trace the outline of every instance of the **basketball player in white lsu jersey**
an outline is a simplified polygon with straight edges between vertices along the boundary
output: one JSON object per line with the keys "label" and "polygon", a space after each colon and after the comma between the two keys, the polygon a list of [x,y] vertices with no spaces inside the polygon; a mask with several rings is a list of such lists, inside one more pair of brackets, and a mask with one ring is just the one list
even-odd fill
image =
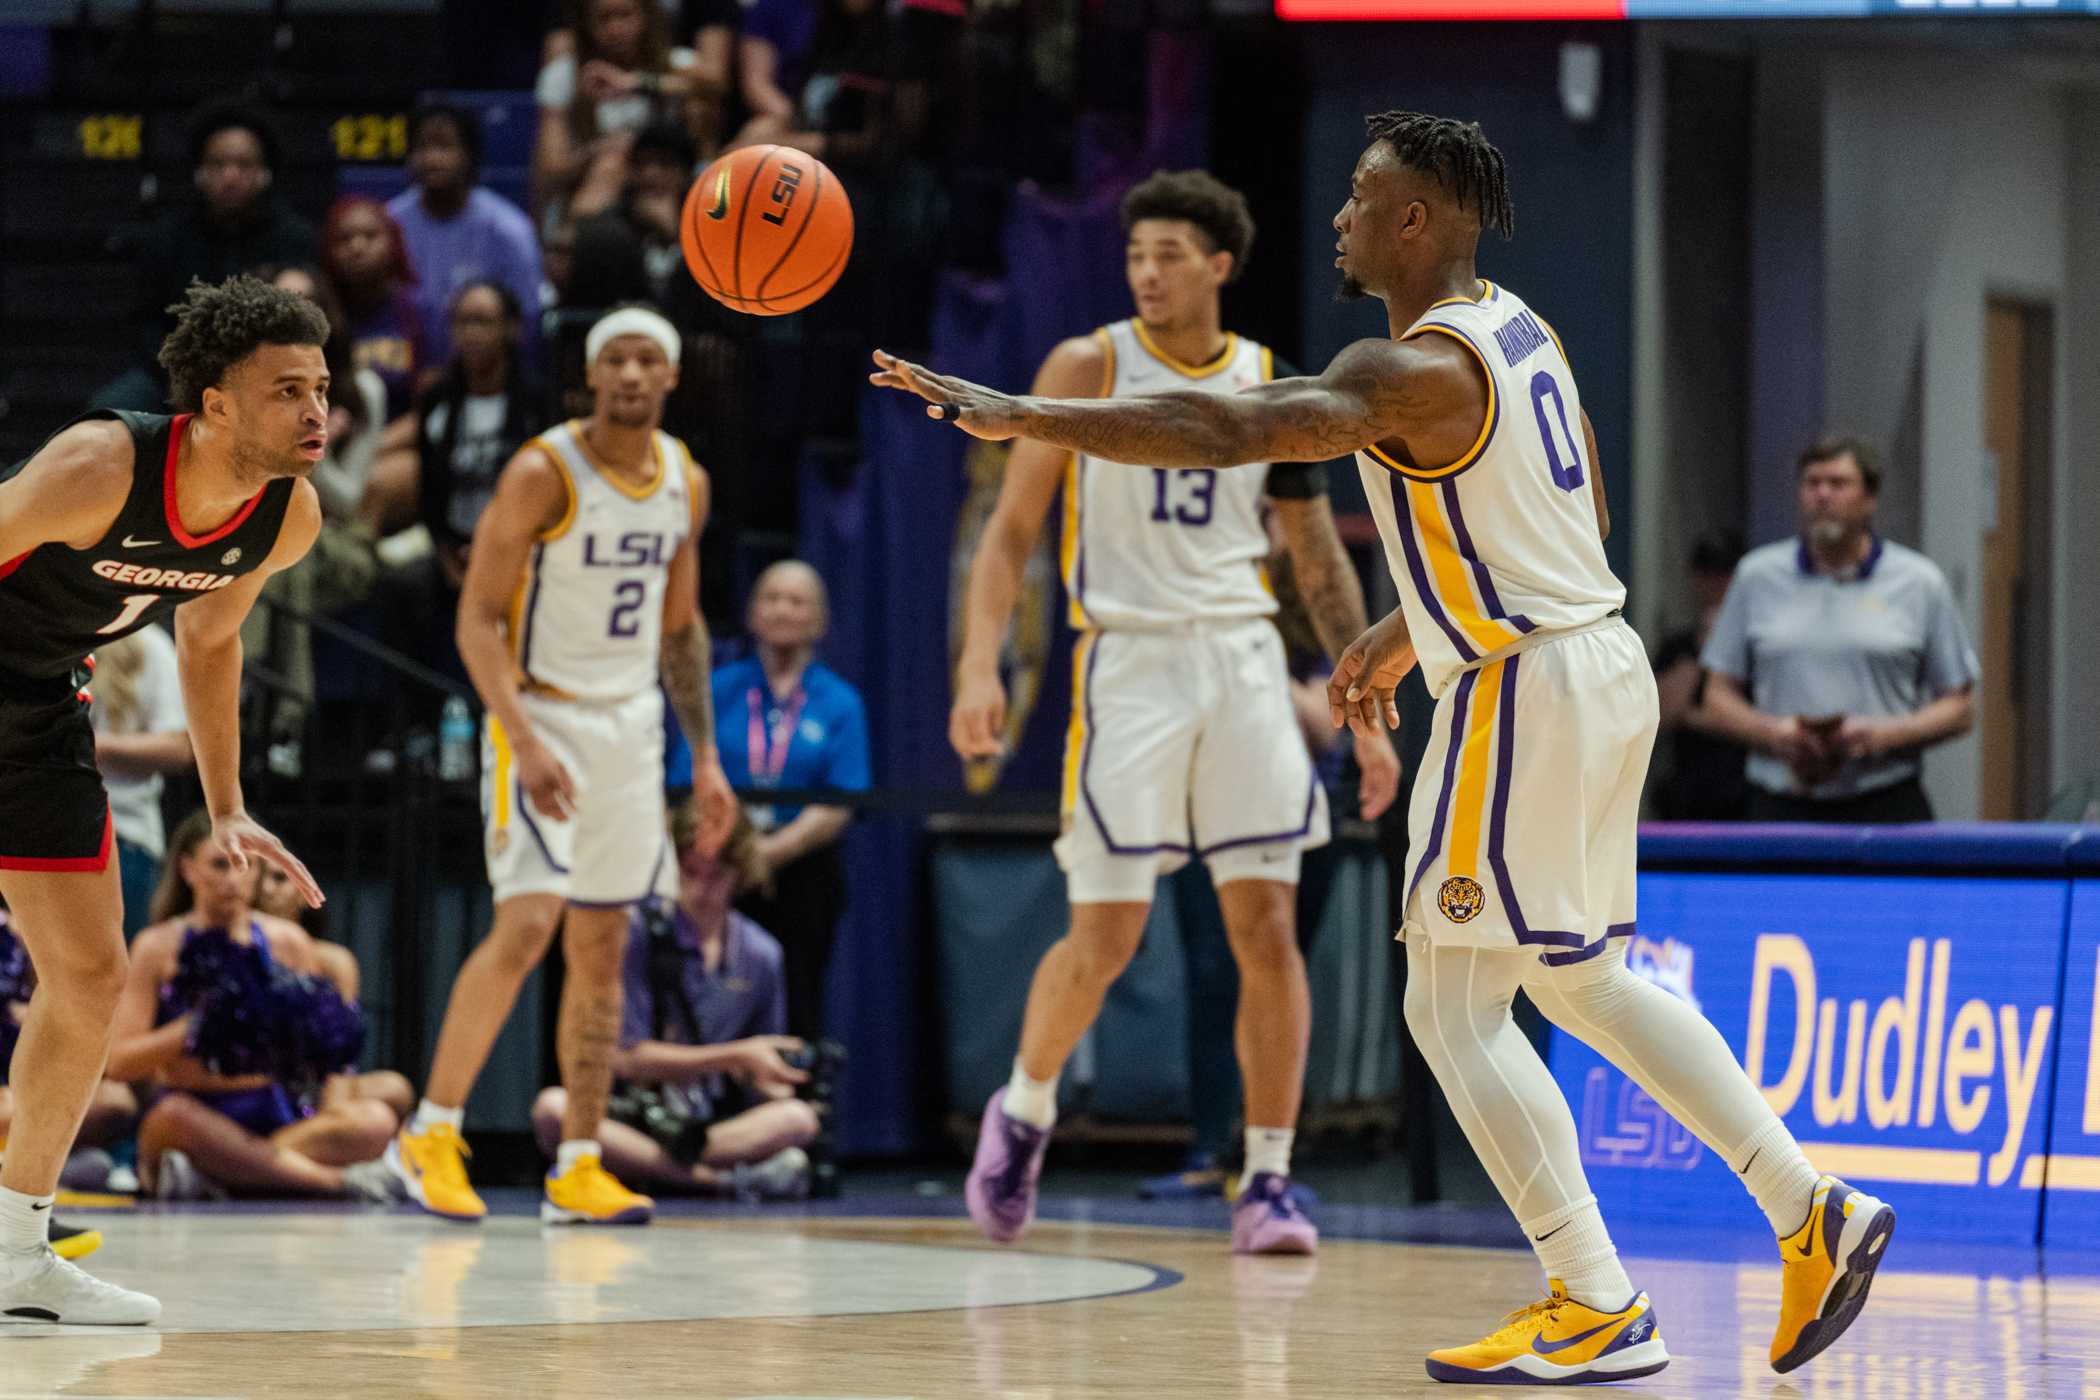
{"label": "basketball player in white lsu jersey", "polygon": [[462,967],[451,996],[423,1102],[386,1154],[408,1195],[435,1215],[472,1222],[486,1214],[463,1165],[462,1108],[524,981],[563,927],[566,977],[558,1019],[558,1058],[568,1098],[560,1156],[547,1179],[541,1218],[553,1223],[643,1223],[654,1207],[605,1171],[593,1135],[604,1116],[621,1013],[620,973],[631,906],[655,888],[666,860],[662,790],[663,693],[694,744],[704,849],[718,847],[735,815],[735,802],[713,752],[708,633],[697,609],[697,541],[708,511],[708,482],[681,441],[657,429],[679,366],[680,336],[656,311],[626,306],[599,319],[585,339],[593,415],[543,432],[510,460],[475,531],[459,608],[458,648],[487,710],[483,749],[484,850],[495,902],[495,925]]}
{"label": "basketball player in white lsu jersey", "polygon": [[1103,459],[1182,468],[1356,454],[1403,603],[1344,653],[1328,690],[1334,721],[1359,730],[1398,725],[1393,688],[1419,659],[1437,703],[1432,737],[1412,802],[1406,921],[1408,1025],[1490,1175],[1535,1245],[1549,1292],[1478,1342],[1430,1354],[1430,1375],[1455,1382],[1603,1382],[1652,1372],[1668,1363],[1654,1308],[1626,1277],[1585,1180],[1573,1118],[1544,1063],[1509,1016],[1520,987],[1549,1019],[1606,1055],[1736,1170],[1780,1238],[1784,1290],[1769,1360],[1787,1372],[1826,1348],[1856,1317],[1895,1222],[1889,1206],[1813,1168],[1712,1027],[1693,1008],[1627,970],[1624,938],[1634,930],[1637,807],[1657,720],[1656,692],[1640,642],[1619,616],[1624,590],[1607,568],[1596,447],[1559,337],[1510,290],[1477,279],[1474,254],[1484,227],[1508,235],[1514,226],[1503,159],[1475,124],[1394,111],[1375,116],[1336,226],[1344,291],[1384,301],[1391,335],[1348,346],[1319,377],[1282,381],[1236,397],[1175,393],[1088,404],[1002,395],[877,354],[875,382],[920,393],[932,414],[985,438],[1022,436]]}
{"label": "basketball player in white lsu jersey", "polygon": [[[1334,529],[1323,467],[1285,465],[1266,472],[1220,472],[1204,467],[1140,472],[1028,441],[1016,446],[971,571],[950,741],[963,757],[997,753],[1006,704],[997,659],[1026,563],[1060,484],[1064,494],[1062,565],[1077,639],[1057,857],[1068,878],[1069,933],[1044,956],[1033,977],[1012,1081],[988,1102],[965,1198],[978,1225],[994,1240],[1016,1239],[1031,1222],[1062,1067],[1140,943],[1158,876],[1196,858],[1208,864],[1241,978],[1237,1040],[1246,1097],[1247,1162],[1234,1212],[1234,1249],[1254,1253],[1312,1253],[1317,1235],[1290,1186],[1290,1153],[1309,1035],[1310,997],[1294,928],[1300,852],[1329,840],[1326,800],[1293,717],[1286,663],[1262,562],[1270,551],[1263,510],[1273,509],[1318,634],[1334,654],[1356,637],[1364,613],[1360,583]],[[1160,173],[1133,189],[1123,204],[1127,276],[1138,315],[1057,346],[1035,379],[1038,394],[1111,398],[1170,386],[1207,399],[1233,397],[1273,378],[1271,351],[1221,328],[1220,292],[1244,267],[1255,229],[1244,198],[1206,173]],[[1366,814],[1375,818],[1397,791],[1398,759],[1383,733],[1358,739]]]}

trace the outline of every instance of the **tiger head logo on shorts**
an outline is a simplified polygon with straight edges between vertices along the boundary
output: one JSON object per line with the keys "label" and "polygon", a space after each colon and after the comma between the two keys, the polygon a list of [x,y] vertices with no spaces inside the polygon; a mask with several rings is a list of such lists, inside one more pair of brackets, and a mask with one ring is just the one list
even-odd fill
{"label": "tiger head logo on shorts", "polygon": [[1467,876],[1452,876],[1443,881],[1438,891],[1437,902],[1440,910],[1451,922],[1463,924],[1475,918],[1484,908],[1484,891],[1478,882]]}

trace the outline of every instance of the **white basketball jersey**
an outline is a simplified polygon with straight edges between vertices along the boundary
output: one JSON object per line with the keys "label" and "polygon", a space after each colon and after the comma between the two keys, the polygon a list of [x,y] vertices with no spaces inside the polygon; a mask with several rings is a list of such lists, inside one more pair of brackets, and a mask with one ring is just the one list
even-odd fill
{"label": "white basketball jersey", "polygon": [[1480,297],[1437,302],[1401,339],[1445,335],[1466,346],[1485,368],[1490,392],[1480,437],[1464,457],[1444,467],[1420,468],[1397,461],[1375,446],[1356,455],[1369,503],[1380,532],[1427,685],[1437,696],[1465,669],[1486,662],[1535,632],[1554,633],[1594,623],[1622,606],[1626,590],[1609,569],[1600,537],[1576,384],[1556,334],[1511,292],[1482,281]]}
{"label": "white basketball jersey", "polygon": [[548,430],[533,441],[564,475],[568,488],[568,510],[561,520],[538,538],[512,604],[510,634],[519,671],[528,687],[579,701],[617,701],[650,689],[658,684],[662,615],[671,560],[695,526],[697,469],[682,441],[661,432],[654,433],[654,477],[645,487],[631,487],[594,462],[578,420]]}
{"label": "white basketball jersey", "polygon": [[[1257,467],[1148,470],[1074,453],[1066,473],[1062,563],[1074,628],[1169,629],[1194,621],[1269,616],[1277,609],[1262,566],[1270,548],[1261,511],[1268,473]],[[1266,346],[1232,335],[1218,358],[1203,366],[1188,366],[1158,351],[1140,323],[1131,319],[1095,331],[1109,362],[1103,397],[1182,390],[1232,394],[1272,378],[1272,356]]]}

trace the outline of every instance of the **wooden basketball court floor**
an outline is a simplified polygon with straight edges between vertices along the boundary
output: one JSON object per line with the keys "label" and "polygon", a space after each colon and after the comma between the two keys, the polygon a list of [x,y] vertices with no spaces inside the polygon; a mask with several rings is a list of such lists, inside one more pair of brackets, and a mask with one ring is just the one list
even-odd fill
{"label": "wooden basketball court floor", "polygon": [[[1216,1228],[1135,1224],[1145,1211],[1127,1204],[1055,1201],[1020,1247],[988,1246],[947,1200],[894,1197],[791,1208],[675,1207],[645,1230],[544,1230],[524,1193],[506,1193],[484,1226],[459,1227],[401,1210],[151,1207],[90,1217],[109,1239],[91,1264],[111,1279],[158,1292],[167,1307],[159,1329],[115,1331],[22,1324],[0,1327],[0,1397],[567,1397],[698,1400],[1123,1400],[1545,1393],[1433,1385],[1421,1370],[1426,1349],[1470,1340],[1539,1290],[1532,1258],[1520,1249],[1426,1239],[1507,1238],[1485,1213],[1339,1208],[1320,1212],[1328,1235],[1316,1259],[1242,1259],[1228,1253],[1222,1206],[1163,1215]],[[1657,1237],[1676,1257],[1629,1250],[1631,1274],[1654,1298],[1674,1359],[1668,1371],[1608,1391],[1658,1397],[2100,1397],[2100,1257],[1961,1250],[1899,1233],[1864,1316],[1838,1347],[1788,1378],[1764,1363],[1779,1281],[1768,1240]]]}

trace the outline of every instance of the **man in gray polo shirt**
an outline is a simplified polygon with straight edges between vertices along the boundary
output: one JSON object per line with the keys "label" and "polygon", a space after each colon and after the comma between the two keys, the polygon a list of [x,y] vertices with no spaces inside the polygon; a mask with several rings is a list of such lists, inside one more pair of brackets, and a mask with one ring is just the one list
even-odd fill
{"label": "man in gray polo shirt", "polygon": [[1931,807],[1919,779],[1922,750],[1965,733],[1973,723],[1972,690],[1980,669],[1945,578],[1930,560],[1873,532],[1881,474],[1869,448],[1854,439],[1825,438],[1804,451],[1797,466],[1801,536],[1755,549],[1740,562],[1701,660],[1710,676],[1702,706],[1687,721],[1749,748],[1750,819],[1770,821],[1895,822],[1932,820]]}

